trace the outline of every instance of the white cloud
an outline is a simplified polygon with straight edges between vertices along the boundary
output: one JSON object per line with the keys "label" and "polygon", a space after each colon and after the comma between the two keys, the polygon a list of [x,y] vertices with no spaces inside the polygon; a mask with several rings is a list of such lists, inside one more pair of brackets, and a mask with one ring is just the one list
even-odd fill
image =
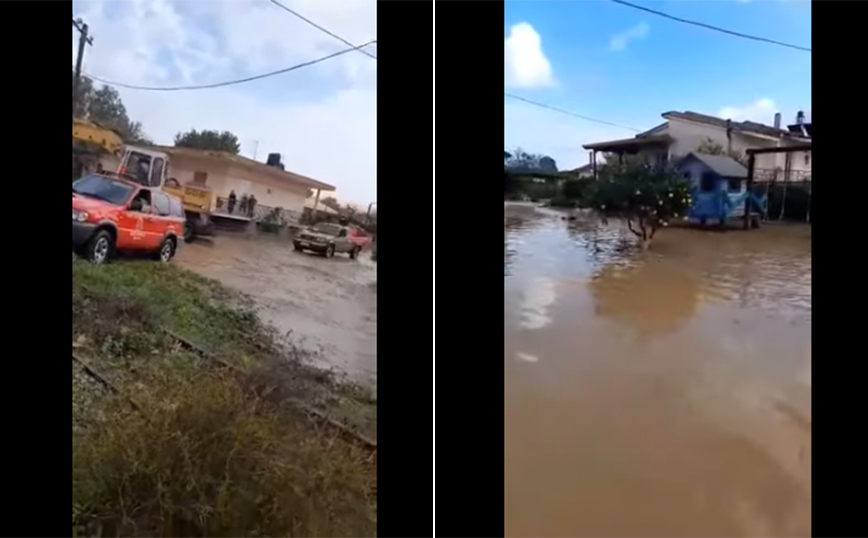
{"label": "white cloud", "polygon": [[531,25],[523,22],[511,27],[509,35],[505,40],[504,57],[504,65],[505,85],[515,87],[544,87],[553,85],[553,76],[551,64],[543,52],[541,44],[541,37]]}
{"label": "white cloud", "polygon": [[718,117],[740,121],[751,121],[771,125],[773,122],[775,113],[778,112],[777,107],[774,100],[767,98],[761,98],[750,104],[743,106],[727,106],[722,108],[717,114]]}
{"label": "white cloud", "polygon": [[[177,132],[192,128],[230,130],[239,137],[244,155],[251,156],[256,144],[260,161],[269,152],[281,153],[288,169],[338,186],[338,198],[365,203],[376,198],[376,61],[360,53],[349,53],[317,65],[248,84],[198,91],[154,92],[118,89],[132,119],[143,123],[146,133],[158,143],[169,144]],[[73,3],[73,17],[83,17],[94,37],[94,45],[87,48],[83,70],[100,77],[136,85],[163,86],[218,82],[283,68],[343,50],[346,46],[268,2],[152,0],[109,2],[78,0]],[[283,0],[286,5],[355,44],[376,38],[376,3],[372,0]],[[77,35],[73,30],[73,59]]]}
{"label": "white cloud", "polygon": [[609,46],[610,50],[615,51],[621,51],[625,50],[630,42],[648,37],[647,36],[651,27],[645,22],[641,22],[635,26],[611,37],[610,39]]}

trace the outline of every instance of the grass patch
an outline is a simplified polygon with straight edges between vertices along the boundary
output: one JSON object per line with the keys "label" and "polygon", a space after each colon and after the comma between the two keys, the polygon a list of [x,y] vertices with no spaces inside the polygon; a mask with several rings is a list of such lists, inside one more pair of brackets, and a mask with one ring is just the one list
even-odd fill
{"label": "grass patch", "polygon": [[[123,395],[113,395],[73,366],[73,535],[188,536],[373,536],[376,532],[376,452],[307,415],[288,402],[302,401],[375,438],[376,428],[376,399],[367,389],[340,383],[331,375],[307,366],[305,352],[280,341],[273,332],[260,323],[248,300],[205,278],[172,266],[131,262],[99,267],[73,262],[73,347]],[[197,343],[235,368],[222,371],[180,345],[164,329]]]}

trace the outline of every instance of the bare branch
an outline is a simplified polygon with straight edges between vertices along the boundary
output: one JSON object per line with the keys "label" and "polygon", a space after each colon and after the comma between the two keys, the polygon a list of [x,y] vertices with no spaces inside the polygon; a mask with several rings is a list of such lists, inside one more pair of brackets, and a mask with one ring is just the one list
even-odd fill
{"label": "bare branch", "polygon": [[643,234],[634,229],[632,223],[632,219],[627,219],[628,228],[632,233],[638,237],[643,238]]}

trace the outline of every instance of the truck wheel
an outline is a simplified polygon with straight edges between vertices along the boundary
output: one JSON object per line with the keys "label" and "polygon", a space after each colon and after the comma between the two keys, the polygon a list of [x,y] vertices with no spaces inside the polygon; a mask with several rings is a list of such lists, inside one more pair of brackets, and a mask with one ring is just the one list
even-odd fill
{"label": "truck wheel", "polygon": [[359,254],[361,250],[361,248],[357,246],[354,246],[352,250],[350,251],[349,255],[350,259],[355,260],[357,259]]}
{"label": "truck wheel", "polygon": [[105,230],[99,230],[91,239],[86,246],[84,254],[87,259],[92,263],[96,265],[102,265],[109,261],[114,247],[114,241],[110,233]]}
{"label": "truck wheel", "polygon": [[334,257],[335,251],[335,245],[331,244],[330,246],[329,244],[325,252],[325,257],[330,258]]}
{"label": "truck wheel", "polygon": [[155,254],[155,259],[163,263],[168,263],[174,256],[176,250],[175,239],[168,237],[163,240]]}
{"label": "truck wheel", "polygon": [[184,224],[183,233],[183,238],[186,243],[192,242],[194,237],[195,225],[191,219],[187,219]]}

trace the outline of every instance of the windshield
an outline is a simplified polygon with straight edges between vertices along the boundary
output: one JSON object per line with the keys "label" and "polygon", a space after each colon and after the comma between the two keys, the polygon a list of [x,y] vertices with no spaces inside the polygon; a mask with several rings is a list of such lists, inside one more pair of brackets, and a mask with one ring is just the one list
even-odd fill
{"label": "windshield", "polygon": [[124,183],[108,178],[96,175],[88,175],[76,181],[72,184],[72,189],[73,193],[93,198],[117,205],[123,205],[132,193],[133,187]]}
{"label": "windshield", "polygon": [[314,226],[311,230],[314,232],[326,235],[337,236],[342,228],[336,225],[332,224],[321,223]]}

